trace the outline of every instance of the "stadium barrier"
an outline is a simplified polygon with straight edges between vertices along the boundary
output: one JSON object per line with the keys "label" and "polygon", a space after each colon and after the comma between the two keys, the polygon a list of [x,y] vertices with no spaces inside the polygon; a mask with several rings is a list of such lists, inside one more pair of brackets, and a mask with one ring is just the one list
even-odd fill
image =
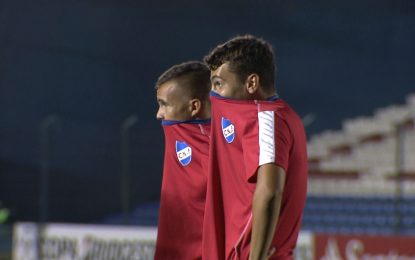
{"label": "stadium barrier", "polygon": [[390,260],[394,259],[409,260],[415,260],[415,237],[405,236],[381,236],[347,235],[314,234],[314,243],[315,257],[312,259],[327,260],[355,260],[359,259],[370,260]]}
{"label": "stadium barrier", "polygon": [[[38,260],[42,259],[55,260],[69,259],[74,260],[148,260],[153,259],[157,232],[155,227],[116,226],[96,225],[52,224],[41,225],[34,223],[18,223],[14,225],[12,257],[13,260]],[[405,236],[375,236],[353,235],[331,235],[301,231],[295,252],[295,260],[336,260],[375,259],[396,259],[415,260],[415,237]]]}
{"label": "stadium barrier", "polygon": [[148,260],[153,259],[155,246],[156,234],[156,228],[150,227],[114,226],[92,225],[58,224],[47,224],[41,225],[33,223],[17,223],[14,227],[13,236],[12,255],[12,259],[17,260],[41,260],[39,259],[58,260],[68,259],[75,260],[103,260],[107,259],[118,260],[135,260],[133,259]]}

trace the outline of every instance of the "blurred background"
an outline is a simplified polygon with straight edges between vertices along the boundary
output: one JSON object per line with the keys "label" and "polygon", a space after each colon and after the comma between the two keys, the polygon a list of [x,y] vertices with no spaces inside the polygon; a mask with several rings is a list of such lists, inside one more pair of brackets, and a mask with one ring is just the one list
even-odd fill
{"label": "blurred background", "polygon": [[[415,215],[415,201],[411,200],[415,157],[411,143],[413,131],[415,79],[415,2],[409,0],[349,1],[280,1],[262,0],[216,1],[158,0],[152,1],[78,0],[1,0],[0,6],[0,252],[10,252],[12,225],[20,221],[108,224],[156,225],[161,180],[164,140],[160,124],[155,117],[157,106],[155,99],[154,83],[159,75],[170,66],[188,60],[201,60],[210,49],[236,35],[249,33],[267,39],[275,48],[278,71],[277,89],[282,98],[292,105],[303,119],[310,142],[310,194],[305,214],[304,229],[319,232],[415,234],[415,218],[402,231],[403,213],[396,205],[403,205],[402,198],[408,197],[407,216]],[[375,199],[381,206],[367,215],[385,215],[383,204],[391,208],[391,219],[374,220],[369,218],[368,223],[378,223],[370,230],[358,229],[365,220],[335,219],[331,205],[357,205],[362,195],[371,205]],[[408,134],[396,135],[396,129],[403,124]],[[350,213],[340,211],[339,215],[356,213],[357,208],[350,208]],[[365,160],[360,154],[379,155]],[[339,181],[345,188],[337,195]],[[320,213],[328,211],[328,220]],[[399,144],[409,143],[408,149]],[[387,226],[388,230],[376,228]]]}

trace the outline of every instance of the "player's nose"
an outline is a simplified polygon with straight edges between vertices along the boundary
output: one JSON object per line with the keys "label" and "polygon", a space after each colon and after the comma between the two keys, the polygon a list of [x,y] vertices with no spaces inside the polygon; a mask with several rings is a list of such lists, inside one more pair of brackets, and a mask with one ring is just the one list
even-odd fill
{"label": "player's nose", "polygon": [[156,118],[159,120],[163,120],[164,119],[164,115],[161,110],[160,108],[159,108],[156,114]]}
{"label": "player's nose", "polygon": [[216,88],[214,84],[212,82],[211,87],[211,91],[214,91],[215,93]]}

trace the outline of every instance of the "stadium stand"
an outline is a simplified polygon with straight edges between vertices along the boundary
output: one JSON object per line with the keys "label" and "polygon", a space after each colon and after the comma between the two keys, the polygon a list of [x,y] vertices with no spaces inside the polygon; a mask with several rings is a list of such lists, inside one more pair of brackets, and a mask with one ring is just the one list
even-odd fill
{"label": "stadium stand", "polygon": [[406,99],[406,104],[377,109],[372,117],[361,117],[345,120],[340,131],[327,131],[310,138],[308,145],[310,171],[308,192],[309,194],[304,214],[303,229],[317,232],[336,233],[381,234],[398,234],[411,235],[415,234],[415,94],[409,94]]}

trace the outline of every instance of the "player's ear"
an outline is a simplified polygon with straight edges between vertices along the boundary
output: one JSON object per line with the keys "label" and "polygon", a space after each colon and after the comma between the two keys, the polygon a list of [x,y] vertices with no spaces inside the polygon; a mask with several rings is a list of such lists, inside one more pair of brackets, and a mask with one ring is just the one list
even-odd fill
{"label": "player's ear", "polygon": [[201,101],[198,99],[192,99],[189,101],[190,109],[191,116],[195,118],[200,112],[201,110]]}
{"label": "player's ear", "polygon": [[252,95],[256,93],[258,91],[259,87],[259,75],[254,73],[249,75],[248,76],[246,79],[245,84],[247,92]]}

